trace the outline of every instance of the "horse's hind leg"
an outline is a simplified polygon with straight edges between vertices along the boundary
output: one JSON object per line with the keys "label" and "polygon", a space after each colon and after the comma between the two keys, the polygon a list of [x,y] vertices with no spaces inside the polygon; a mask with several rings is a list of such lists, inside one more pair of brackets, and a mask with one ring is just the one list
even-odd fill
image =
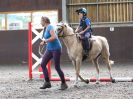
{"label": "horse's hind leg", "polygon": [[99,69],[98,58],[97,58],[93,60],[93,64],[95,65],[97,73],[96,80],[96,84],[99,84],[100,76],[99,72],[101,71]]}
{"label": "horse's hind leg", "polygon": [[111,69],[112,70],[111,64],[109,58],[107,58],[106,62],[109,72],[110,78],[113,84],[115,82],[114,78],[113,80]]}
{"label": "horse's hind leg", "polygon": [[110,78],[112,78],[111,68],[112,70],[112,68],[110,63],[108,59],[107,64],[109,72]]}

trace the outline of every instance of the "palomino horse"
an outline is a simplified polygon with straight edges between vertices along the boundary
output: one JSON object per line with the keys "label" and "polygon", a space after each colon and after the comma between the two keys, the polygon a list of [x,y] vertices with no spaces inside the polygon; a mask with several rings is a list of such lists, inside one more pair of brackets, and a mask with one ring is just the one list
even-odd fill
{"label": "palomino horse", "polygon": [[[71,60],[75,68],[76,72],[76,79],[74,85],[77,85],[78,81],[78,76],[81,80],[82,81],[86,83],[89,83],[89,80],[85,80],[85,79],[81,77],[80,72],[80,67],[82,63],[83,51],[82,44],[81,42],[77,37],[72,28],[65,23],[59,23],[57,26],[57,32],[59,37],[62,37],[63,41],[65,44],[67,48],[67,50],[69,57]],[[105,62],[107,64],[110,76],[110,78],[112,81],[112,82],[114,81],[112,77],[111,70],[111,64],[113,64],[113,61],[109,60],[110,53],[109,52],[109,46],[107,41],[105,37],[99,36],[92,36],[91,40],[92,44],[92,48],[90,50],[88,54],[89,55],[88,58],[91,62],[92,61],[96,68],[98,75],[96,77],[96,83],[99,83],[99,78],[100,80],[99,73],[99,67],[98,60],[101,55],[102,58]]]}

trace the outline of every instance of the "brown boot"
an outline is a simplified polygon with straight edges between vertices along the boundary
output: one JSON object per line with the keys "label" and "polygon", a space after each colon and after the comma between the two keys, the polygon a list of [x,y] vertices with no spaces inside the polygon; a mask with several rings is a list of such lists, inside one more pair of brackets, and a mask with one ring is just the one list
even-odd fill
{"label": "brown boot", "polygon": [[85,55],[83,55],[82,60],[83,61],[87,59],[87,56]]}
{"label": "brown boot", "polygon": [[44,82],[44,85],[41,87],[39,88],[42,89],[51,88],[51,83],[49,82]]}
{"label": "brown boot", "polygon": [[82,61],[86,60],[88,56],[89,52],[89,50],[83,50],[83,54]]}

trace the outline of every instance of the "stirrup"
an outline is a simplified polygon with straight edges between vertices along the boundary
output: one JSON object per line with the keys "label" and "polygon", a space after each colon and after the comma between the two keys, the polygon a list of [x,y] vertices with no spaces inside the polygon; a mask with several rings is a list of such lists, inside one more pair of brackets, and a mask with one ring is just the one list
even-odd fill
{"label": "stirrup", "polygon": [[87,56],[88,56],[89,52],[89,50],[84,50],[83,54]]}

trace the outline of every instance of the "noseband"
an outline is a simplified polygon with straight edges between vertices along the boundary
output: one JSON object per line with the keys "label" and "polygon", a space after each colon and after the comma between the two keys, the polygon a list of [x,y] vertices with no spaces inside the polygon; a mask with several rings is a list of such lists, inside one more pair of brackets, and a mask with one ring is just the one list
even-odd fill
{"label": "noseband", "polygon": [[65,38],[65,37],[74,35],[76,34],[66,35],[64,33],[63,28],[57,33],[61,33],[62,31],[62,35],[61,36],[57,36],[60,37]]}

